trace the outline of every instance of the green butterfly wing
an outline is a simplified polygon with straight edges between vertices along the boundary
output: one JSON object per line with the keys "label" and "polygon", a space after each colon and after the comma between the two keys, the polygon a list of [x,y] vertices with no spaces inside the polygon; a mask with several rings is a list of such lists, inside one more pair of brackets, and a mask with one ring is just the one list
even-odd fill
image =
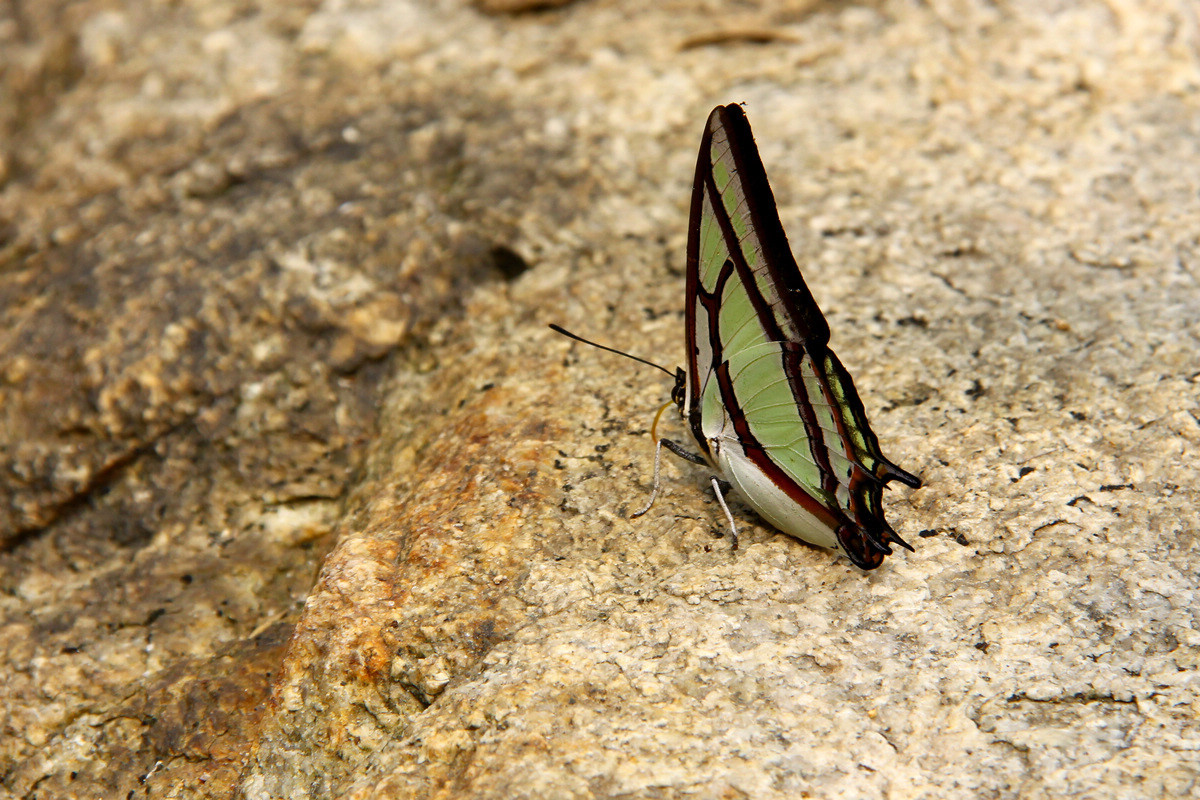
{"label": "green butterfly wing", "polygon": [[916,487],[921,481],[884,458],[849,374],[828,347],[829,329],[792,256],[748,122],[738,105],[714,108],[706,126],[694,181],[688,245],[685,317],[687,356],[681,411],[705,457],[724,474],[759,514],[785,533],[840,551],[865,570],[879,565],[894,543],[908,547],[882,517],[882,486],[894,479]]}

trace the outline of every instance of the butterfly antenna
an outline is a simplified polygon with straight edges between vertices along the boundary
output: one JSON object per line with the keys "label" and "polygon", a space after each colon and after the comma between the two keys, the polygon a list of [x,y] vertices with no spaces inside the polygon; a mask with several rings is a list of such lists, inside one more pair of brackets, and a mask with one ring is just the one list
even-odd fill
{"label": "butterfly antenna", "polygon": [[658,364],[620,350],[591,341],[573,333],[555,324],[549,324],[549,327],[556,332],[570,338],[599,349],[617,354],[641,363],[655,368],[674,378],[676,375],[666,368]]}

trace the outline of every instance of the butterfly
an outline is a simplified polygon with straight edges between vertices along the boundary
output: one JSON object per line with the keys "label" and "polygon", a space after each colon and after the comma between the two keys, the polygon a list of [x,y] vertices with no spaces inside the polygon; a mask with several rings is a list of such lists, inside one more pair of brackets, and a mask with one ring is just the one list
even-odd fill
{"label": "butterfly", "polygon": [[792,255],[748,121],[738,104],[715,107],[704,128],[693,185],[687,247],[685,299],[685,367],[676,369],[672,398],[700,451],[697,455],[670,439],[657,440],[654,489],[648,505],[634,516],[648,512],[658,492],[661,448],[713,469],[713,488],[729,522],[736,550],[736,526],[721,491],[730,485],[758,515],[785,534],[842,553],[861,569],[878,568],[895,544],[913,550],[883,518],[882,488],[894,479],[916,489],[922,481],[884,458],[849,373],[828,346],[830,330]]}

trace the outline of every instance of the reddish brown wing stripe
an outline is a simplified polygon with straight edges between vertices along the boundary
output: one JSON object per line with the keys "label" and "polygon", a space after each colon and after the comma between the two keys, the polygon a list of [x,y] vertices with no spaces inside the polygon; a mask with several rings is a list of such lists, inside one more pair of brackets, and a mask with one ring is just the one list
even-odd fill
{"label": "reddish brown wing stripe", "polygon": [[[811,454],[822,475],[822,490],[835,499],[838,480],[832,468],[829,456],[829,448],[808,396],[808,390],[803,381],[801,362],[806,353],[805,347],[799,343],[789,342],[784,343],[783,367],[807,434]],[[814,359],[814,371],[817,363]]]}
{"label": "reddish brown wing stripe", "polygon": [[722,202],[710,169],[704,177],[705,188],[709,196],[709,201],[722,234],[727,250],[758,319],[769,339],[776,341],[786,341],[788,338],[779,326],[772,307],[760,292],[753,273],[746,262],[742,244],[733,228],[732,223]]}
{"label": "reddish brown wing stripe", "polygon": [[745,455],[779,488],[792,500],[811,514],[819,518],[831,529],[836,530],[852,524],[838,509],[830,509],[817,499],[811,496],[772,460],[750,430],[744,412],[737,403],[727,361],[722,361],[714,371],[726,410],[732,421]]}
{"label": "reddish brown wing stripe", "polygon": [[694,294],[689,293],[686,302],[693,321],[688,332],[690,345],[690,363],[695,363],[697,368],[692,375],[692,382],[696,396],[692,399],[688,422],[694,437],[707,456],[711,453],[703,431],[702,411],[700,405],[700,388],[701,384],[697,359],[698,351],[695,342],[699,333],[695,329],[695,305],[698,304],[704,308],[708,322],[708,330],[703,333],[708,337],[712,363],[703,366],[707,370],[711,370],[723,361],[723,350],[719,328],[719,316],[720,298],[728,281],[733,276],[734,264],[727,258],[718,277],[714,292],[710,293],[699,288],[698,281]]}

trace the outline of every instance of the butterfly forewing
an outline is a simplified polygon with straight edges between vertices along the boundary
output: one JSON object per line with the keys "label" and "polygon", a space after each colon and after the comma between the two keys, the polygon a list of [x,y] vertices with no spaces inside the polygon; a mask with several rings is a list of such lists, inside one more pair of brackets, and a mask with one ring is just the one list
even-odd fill
{"label": "butterfly forewing", "polygon": [[728,244],[748,273],[743,278],[752,284],[752,294],[763,303],[766,316],[763,321],[768,338],[776,340],[803,340],[824,344],[829,338],[828,326],[800,274],[778,216],[773,196],[748,123],[739,106],[726,106],[715,109],[709,119],[698,163],[696,183],[701,183],[701,172],[707,172],[703,181],[725,213],[711,219],[723,235],[732,241]]}
{"label": "butterfly forewing", "polygon": [[916,486],[920,482],[882,457],[850,377],[827,347],[828,326],[802,278],[784,234],[749,125],[738,105],[715,108],[706,127],[697,165],[689,230],[686,303],[687,371],[682,410],[701,449],[764,518],[788,534],[844,552],[860,567],[876,567],[898,538],[882,518],[881,485],[894,478]]}

